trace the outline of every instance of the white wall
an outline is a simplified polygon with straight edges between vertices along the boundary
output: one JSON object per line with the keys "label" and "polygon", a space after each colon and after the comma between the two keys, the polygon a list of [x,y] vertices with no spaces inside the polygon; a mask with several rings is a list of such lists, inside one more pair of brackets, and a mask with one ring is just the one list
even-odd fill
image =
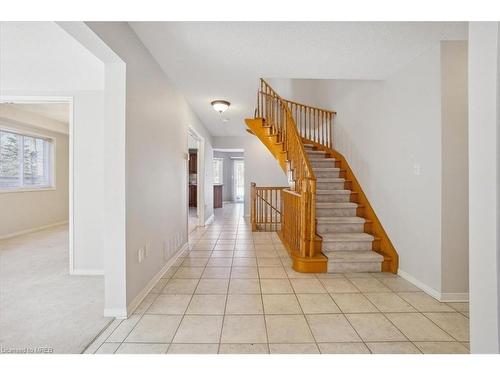
{"label": "white wall", "polygon": [[[464,130],[467,126],[466,89],[463,85],[466,79],[464,43],[456,45],[442,65],[442,45],[436,42],[422,54],[382,81],[354,80],[269,80],[281,96],[308,104],[334,110],[338,113],[334,121],[334,146],[345,156],[399,254],[401,274],[437,298],[450,299],[467,299],[467,223],[463,218],[467,216],[467,201],[465,185],[467,178],[467,138]],[[442,168],[443,150],[447,158],[446,171]],[[443,148],[442,121],[447,123]],[[447,196],[443,214],[442,201],[443,193]],[[444,233],[442,227],[442,220],[449,220]],[[442,188],[442,177],[446,177],[446,187]],[[445,79],[442,83],[442,69],[446,69]],[[459,235],[454,237],[453,231],[460,231]],[[453,215],[462,216],[449,221]],[[446,251],[442,250],[444,236]],[[444,83],[445,89],[443,96],[441,88]],[[454,184],[461,184],[456,190]]]}
{"label": "white wall", "polygon": [[250,136],[222,137],[214,137],[214,148],[243,149],[245,160],[245,187],[244,212],[245,216],[250,216],[250,186],[251,182],[255,182],[259,186],[288,186],[287,177],[279,165],[278,161],[274,158],[270,152],[260,141],[256,136]]}
{"label": "white wall", "polygon": [[467,41],[448,41],[441,43],[441,56],[442,128],[442,213],[441,217],[442,235],[441,255],[442,267],[442,276],[441,294],[443,299],[450,300],[459,300],[468,299],[469,267],[468,220],[468,111],[467,72],[468,68],[467,49]]}
{"label": "white wall", "polygon": [[69,198],[68,194],[69,180],[68,176],[69,170],[69,144],[68,135],[60,132],[54,132],[49,129],[65,125],[52,120],[39,116],[10,108],[5,108],[0,103],[0,128],[3,126],[9,129],[14,129],[31,134],[42,135],[54,139],[54,165],[55,189],[35,191],[28,191],[6,192],[0,193],[0,206],[4,214],[0,215],[0,238],[43,227],[68,221]]}
{"label": "white wall", "polygon": [[[334,110],[338,113],[334,121],[334,146],[345,156],[400,256],[400,271],[420,281],[439,295],[441,283],[441,226],[440,222],[441,212],[440,202],[441,192],[441,131],[440,127],[441,109],[440,84],[440,46],[437,44],[384,81],[293,81],[293,99]],[[415,165],[420,165],[420,175],[414,172]]]}
{"label": "white wall", "polygon": [[73,97],[73,121],[74,138],[73,151],[73,168],[74,252],[73,273],[103,273],[103,238],[105,229],[103,219],[104,207],[103,146],[102,140],[103,120],[104,65],[56,24],[52,22],[0,22],[0,96],[19,97]]}
{"label": "white wall", "polygon": [[498,235],[499,231],[499,140],[500,134],[499,130],[500,48],[499,22],[470,22],[469,27],[469,220],[470,276],[470,336],[472,353],[500,353],[500,317],[499,300],[500,296],[499,275],[500,270],[499,243]]}
{"label": "white wall", "polygon": [[[129,26],[125,23],[110,23],[90,22],[89,26],[126,64],[126,240],[126,299],[129,312],[151,285],[152,279],[158,275],[170,259],[187,241],[187,201],[186,188],[187,176],[186,159],[188,126],[194,127],[206,140],[205,148],[206,162],[211,166],[212,140],[202,124],[192,112],[183,97],[175,88]],[[206,191],[206,205],[205,216],[210,217],[213,205],[210,192]],[[148,254],[142,263],[138,263],[138,249],[149,246]],[[206,168],[204,173],[206,187],[212,185],[211,168]]]}

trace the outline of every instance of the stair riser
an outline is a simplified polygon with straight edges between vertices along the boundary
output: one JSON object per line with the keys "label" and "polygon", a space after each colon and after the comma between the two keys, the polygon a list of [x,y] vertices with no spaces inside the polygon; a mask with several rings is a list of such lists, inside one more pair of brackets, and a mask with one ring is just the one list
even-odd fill
{"label": "stair riser", "polygon": [[340,172],[339,170],[329,171],[321,171],[315,170],[314,173],[317,179],[318,178],[339,178],[339,174]]}
{"label": "stair riser", "polygon": [[322,251],[368,251],[372,249],[372,241],[322,241]]}
{"label": "stair riser", "polygon": [[316,213],[318,217],[345,217],[350,216],[348,217],[356,216],[356,208],[322,208],[316,207]]}
{"label": "stair riser", "polygon": [[345,203],[350,202],[350,194],[317,194],[316,196],[316,200],[317,202],[338,203]]}
{"label": "stair riser", "polygon": [[334,190],[340,190],[344,189],[345,182],[319,182],[318,180],[317,185],[317,190],[329,190],[327,189]]}
{"label": "stair riser", "polygon": [[308,158],[311,160],[325,159],[326,157],[326,155],[324,154],[319,154],[307,153]]}
{"label": "stair riser", "polygon": [[341,224],[321,223],[317,223],[317,231],[319,235],[330,233],[364,233],[364,223],[356,224]]}
{"label": "stair riser", "polygon": [[324,159],[326,160],[320,159],[314,159],[310,161],[314,171],[315,168],[324,168],[335,167],[335,162],[334,160]]}
{"label": "stair riser", "polygon": [[338,263],[328,262],[328,273],[340,273],[363,272],[381,272],[381,262],[346,262]]}

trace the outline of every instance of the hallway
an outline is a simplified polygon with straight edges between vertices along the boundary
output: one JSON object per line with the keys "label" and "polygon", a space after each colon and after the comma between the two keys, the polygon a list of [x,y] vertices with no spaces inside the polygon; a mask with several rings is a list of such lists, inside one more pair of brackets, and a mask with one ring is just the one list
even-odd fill
{"label": "hallway", "polygon": [[94,342],[86,352],[92,353],[276,353],[468,353],[468,304],[440,303],[398,276],[391,274],[303,274],[292,271],[288,254],[275,233],[251,232],[248,219],[243,218],[243,204],[227,204],[217,211],[215,223],[205,228],[199,228],[190,234],[190,250],[180,257],[173,268],[168,271],[131,317],[124,321],[115,320]]}

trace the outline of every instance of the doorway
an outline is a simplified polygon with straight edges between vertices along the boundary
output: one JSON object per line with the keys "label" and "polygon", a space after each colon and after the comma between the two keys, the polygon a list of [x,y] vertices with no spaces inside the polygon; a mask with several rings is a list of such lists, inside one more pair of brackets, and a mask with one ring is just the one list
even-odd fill
{"label": "doorway", "polygon": [[188,234],[195,230],[198,227],[205,225],[204,212],[204,194],[204,138],[199,135],[194,128],[189,127],[188,132],[187,169],[187,222]]}
{"label": "doorway", "polygon": [[[0,233],[0,239],[7,238],[60,224],[66,223],[68,227],[68,249],[69,273],[73,275],[73,251],[74,247],[73,234],[74,230],[73,199],[73,97],[12,97],[2,96],[0,102],[1,113],[0,120],[0,128],[3,132],[4,139],[9,138],[9,134],[15,134],[19,142],[19,150],[17,154],[22,153],[24,160],[20,164],[22,168],[19,186],[7,188],[0,186],[0,190],[9,197],[16,192],[33,193],[55,191],[62,191],[63,199],[59,198],[59,205],[65,204],[67,208],[64,217],[40,219],[23,228],[10,229],[10,233]],[[30,183],[31,187],[26,184],[27,168],[40,174],[38,179],[42,184]],[[8,178],[9,170],[8,165],[0,166],[0,178]],[[35,146],[43,146],[43,153],[38,152]],[[4,144],[4,150],[8,148],[8,144]],[[4,162],[8,162],[8,158],[3,158]],[[34,144],[30,149],[29,143]]]}
{"label": "doorway", "polygon": [[109,318],[103,317],[104,297],[103,275],[74,276],[74,251],[73,142],[73,103],[71,97],[4,97],[0,97],[0,205],[9,215],[0,215],[0,286],[3,300],[0,309],[0,327],[4,347],[8,349],[44,347],[48,352],[61,353],[80,353],[109,322]]}
{"label": "doorway", "polygon": [[244,200],[245,183],[244,154],[244,149],[227,149],[215,148],[213,154],[213,166],[214,188],[214,209],[220,209],[226,204],[242,203]]}

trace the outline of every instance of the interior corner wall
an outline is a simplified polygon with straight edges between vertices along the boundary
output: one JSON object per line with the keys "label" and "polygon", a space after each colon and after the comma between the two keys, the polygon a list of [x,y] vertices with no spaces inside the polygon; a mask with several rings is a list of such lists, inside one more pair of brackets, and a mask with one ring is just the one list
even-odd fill
{"label": "interior corner wall", "polygon": [[[186,155],[188,147],[188,126],[194,126],[205,139],[205,156],[209,167],[205,168],[206,211],[204,215],[210,215],[211,201],[207,188],[212,186],[211,167],[212,139],[200,121],[192,112],[183,96],[179,93],[152,56],[126,22],[90,22],[86,23],[106,45],[113,50],[126,65],[126,111],[125,116],[126,202],[126,297],[128,314],[152,287],[172,258],[187,242],[187,178]],[[142,248],[146,249],[146,257],[139,263],[138,252]]]}
{"label": "interior corner wall", "polygon": [[500,353],[500,250],[498,233],[500,232],[499,217],[499,191],[500,168],[499,158],[500,128],[499,96],[500,86],[500,24],[496,22],[469,22],[469,46],[468,50],[469,72],[469,251],[470,299],[470,335],[471,353]]}
{"label": "interior corner wall", "polygon": [[467,301],[469,288],[469,272],[468,183],[469,178],[468,161],[468,75],[467,41],[442,41],[441,46],[441,78],[442,124],[442,212],[441,220],[442,232],[441,260],[442,272],[441,300],[452,301]]}
{"label": "interior corner wall", "polygon": [[279,165],[277,161],[270,152],[260,141],[256,136],[222,136],[214,137],[214,148],[243,149],[245,163],[244,216],[250,216],[250,186],[251,182],[255,182],[259,186],[287,186],[288,183],[286,175]]}

